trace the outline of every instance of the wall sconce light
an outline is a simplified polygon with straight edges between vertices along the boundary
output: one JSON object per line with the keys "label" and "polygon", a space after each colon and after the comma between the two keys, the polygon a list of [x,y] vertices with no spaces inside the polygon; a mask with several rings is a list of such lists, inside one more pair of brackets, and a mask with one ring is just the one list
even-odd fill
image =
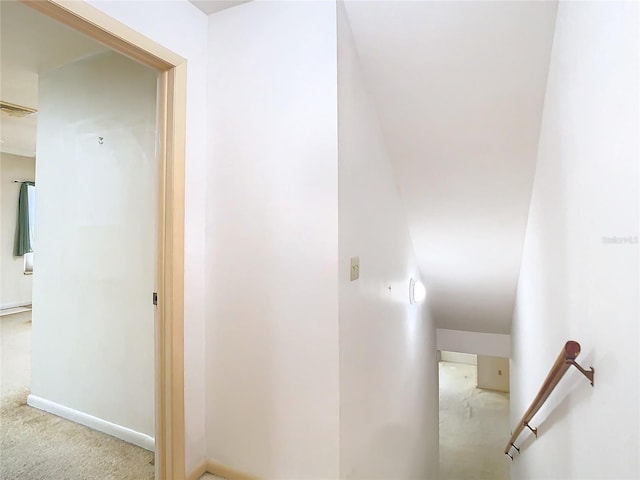
{"label": "wall sconce light", "polygon": [[413,304],[420,303],[424,301],[426,297],[426,290],[424,285],[419,281],[413,280],[415,279],[410,279],[409,292],[410,303]]}

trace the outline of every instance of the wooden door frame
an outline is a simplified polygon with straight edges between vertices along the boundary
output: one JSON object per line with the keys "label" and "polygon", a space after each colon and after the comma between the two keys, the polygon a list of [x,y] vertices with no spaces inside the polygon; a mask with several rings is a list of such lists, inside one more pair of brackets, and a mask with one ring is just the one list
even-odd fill
{"label": "wooden door frame", "polygon": [[155,395],[156,405],[155,450],[156,480],[185,480],[184,367],[184,182],[186,118],[186,60],[85,2],[77,0],[20,0],[26,5],[84,34],[102,44],[159,72],[158,95],[158,153],[160,164],[158,210],[158,269],[157,273],[158,301],[155,326]]}

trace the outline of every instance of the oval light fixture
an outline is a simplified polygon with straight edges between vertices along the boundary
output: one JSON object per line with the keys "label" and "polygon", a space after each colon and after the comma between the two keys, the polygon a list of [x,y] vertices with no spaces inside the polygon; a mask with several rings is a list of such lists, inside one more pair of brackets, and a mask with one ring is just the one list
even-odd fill
{"label": "oval light fixture", "polygon": [[409,295],[411,304],[420,303],[424,301],[426,297],[426,289],[423,283],[410,278]]}

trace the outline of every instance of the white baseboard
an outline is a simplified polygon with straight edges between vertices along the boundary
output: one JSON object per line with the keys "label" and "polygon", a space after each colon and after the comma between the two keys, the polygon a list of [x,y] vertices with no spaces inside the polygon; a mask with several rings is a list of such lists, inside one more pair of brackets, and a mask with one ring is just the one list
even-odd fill
{"label": "white baseboard", "polygon": [[192,471],[187,474],[185,478],[187,480],[199,480],[206,472],[219,478],[223,478],[229,480],[261,480],[257,476],[245,473],[222,464],[211,460],[205,460]]}
{"label": "white baseboard", "polygon": [[199,465],[192,471],[186,475],[185,480],[200,480],[200,479],[205,473],[209,473],[207,471],[207,465],[204,461]]}
{"label": "white baseboard", "polygon": [[27,399],[27,404],[32,407],[48,412],[66,419],[120,439],[150,451],[155,451],[155,441],[153,437],[93,416],[31,394]]}
{"label": "white baseboard", "polygon": [[209,459],[205,461],[206,467],[206,471],[218,477],[224,478],[228,480],[260,480],[260,477],[244,472],[220,463]]}
{"label": "white baseboard", "polygon": [[0,310],[4,310],[6,309],[20,307],[31,306],[31,301],[29,300],[30,301],[14,302],[8,303],[0,305]]}

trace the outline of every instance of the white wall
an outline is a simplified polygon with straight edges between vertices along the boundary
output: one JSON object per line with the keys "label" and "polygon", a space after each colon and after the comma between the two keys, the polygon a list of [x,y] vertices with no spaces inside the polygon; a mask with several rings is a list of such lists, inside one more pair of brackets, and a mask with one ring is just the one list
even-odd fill
{"label": "white wall", "polygon": [[[409,300],[409,278],[420,278],[404,211],[374,105],[363,78],[351,31],[343,4],[338,4],[339,185],[339,220],[340,366],[340,478],[348,479],[383,479],[436,478],[438,470],[438,385],[434,326],[427,305],[410,305]],[[350,259],[353,255],[360,257],[360,279],[350,282]]]}
{"label": "white wall", "polygon": [[[578,362],[595,368],[595,388],[576,370],[571,368],[532,423],[539,428],[539,439],[527,442],[512,466],[513,479],[639,479],[639,381],[638,230],[639,224],[638,193],[639,69],[638,2],[560,2],[541,131],[537,166],[513,324],[513,349],[511,377],[511,426],[515,425],[532,400],[564,343],[571,338],[583,346]],[[604,237],[632,237],[631,243],[605,243]]]}
{"label": "white wall", "polygon": [[509,357],[511,353],[511,339],[510,335],[502,334],[494,334],[473,332],[444,329],[437,329],[437,349],[443,351],[449,351],[482,355]]}
{"label": "white wall", "polygon": [[333,479],[338,477],[338,230],[336,38],[335,4],[328,2],[250,2],[209,16],[209,159],[207,209],[207,363],[207,456],[215,461],[268,479]]}
{"label": "white wall", "polygon": [[207,35],[207,16],[186,0],[162,1],[112,1],[88,0],[91,4],[119,21],[140,32],[154,41],[187,59],[187,101],[185,221],[185,324],[184,329],[185,359],[185,378],[186,468],[189,472],[201,463],[205,455],[204,388],[203,380],[205,376],[204,365],[205,338],[204,331],[205,309],[205,243],[206,141],[207,137],[206,114],[207,71],[206,67]]}
{"label": "white wall", "polygon": [[14,180],[35,180],[35,158],[19,156],[2,153],[0,157],[0,199],[1,205],[0,222],[0,307],[4,308],[31,303],[32,293],[32,276],[23,274],[24,268],[23,256],[16,257],[13,255],[17,217],[18,199],[20,187],[20,183],[13,183]]}
{"label": "white wall", "polygon": [[154,436],[154,308],[150,300],[155,284],[158,163],[155,155],[156,93],[157,73],[117,54],[106,53],[70,64],[42,75],[39,82],[38,161],[36,167],[36,215],[35,234],[38,241],[34,273],[32,345],[32,395],[42,398],[150,436]]}
{"label": "white wall", "polygon": [[509,358],[479,355],[477,357],[477,384],[478,388],[494,390],[498,391],[509,392]]}
{"label": "white wall", "polygon": [[478,356],[474,354],[462,353],[455,352],[441,351],[439,360],[441,361],[473,365],[477,365],[478,361]]}

